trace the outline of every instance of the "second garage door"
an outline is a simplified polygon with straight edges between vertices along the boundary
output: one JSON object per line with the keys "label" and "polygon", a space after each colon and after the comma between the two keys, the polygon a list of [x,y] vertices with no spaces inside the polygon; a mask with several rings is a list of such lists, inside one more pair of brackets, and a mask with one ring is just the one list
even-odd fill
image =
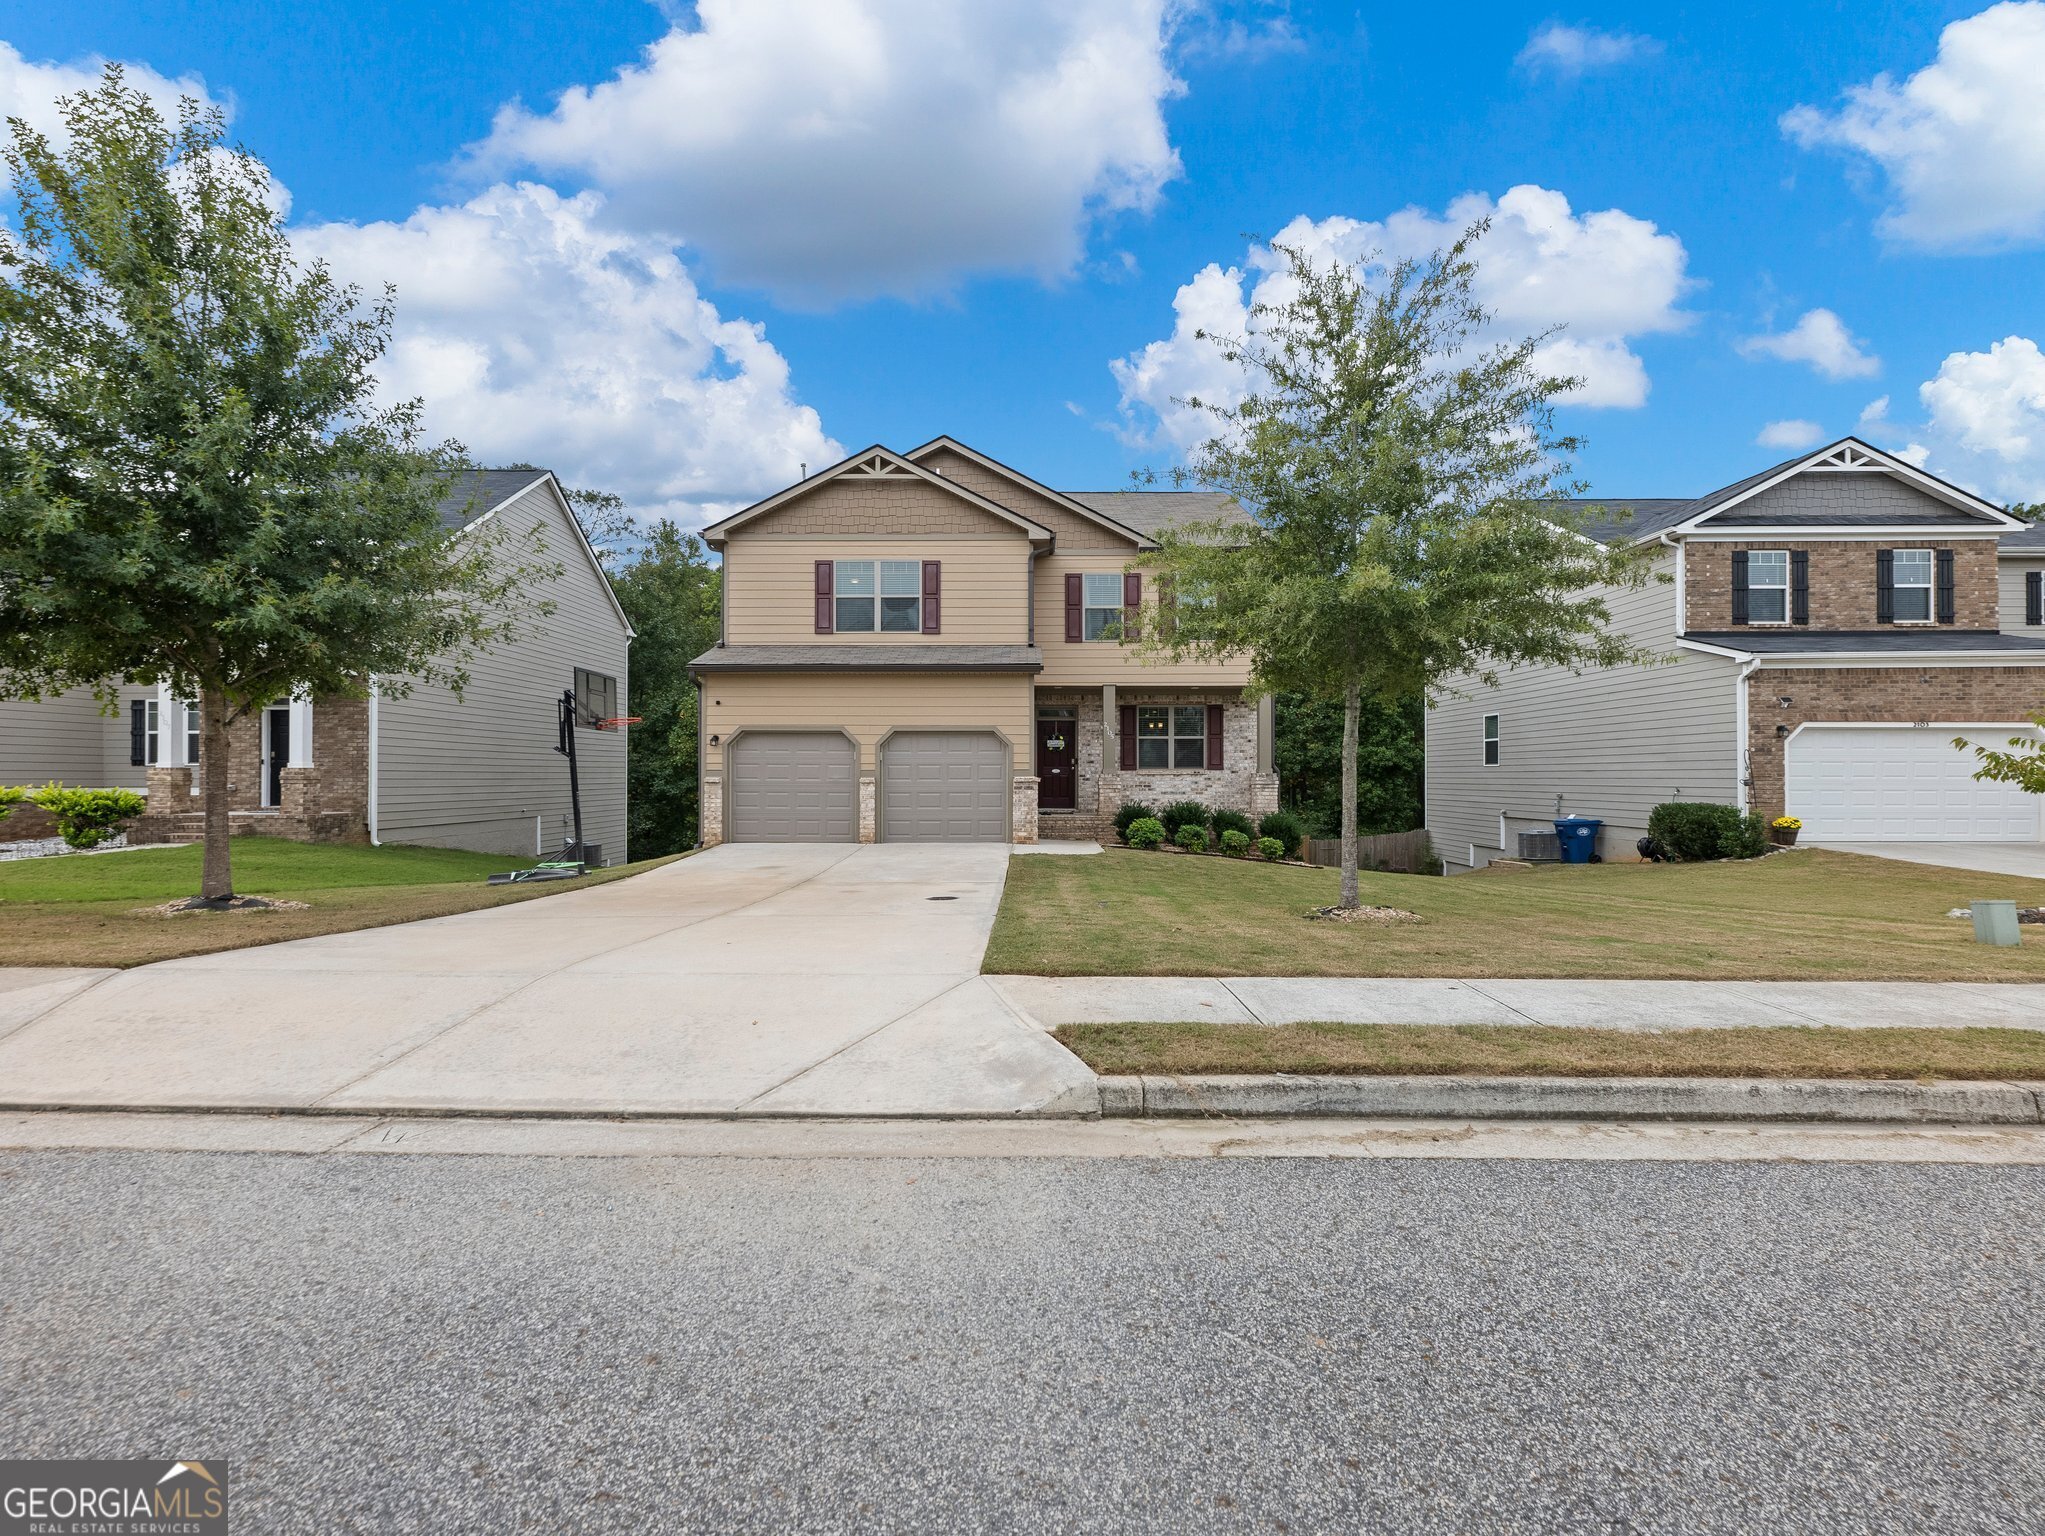
{"label": "second garage door", "polygon": [[2025,726],[1979,728],[1964,732],[1952,726],[1890,727],[1805,727],[1788,741],[1785,767],[1787,812],[1802,819],[1804,841],[2036,841],[2039,836],[2038,799],[2014,786],[1972,779],[1977,761],[1951,744],[1958,734],[1980,744],[2000,746]]}
{"label": "second garage door", "polygon": [[1000,736],[990,732],[899,732],[889,737],[881,751],[878,790],[881,838],[886,841],[1008,841],[1010,821],[1010,793],[1007,746]]}
{"label": "second garage door", "polygon": [[730,839],[742,842],[852,842],[857,832],[857,771],[854,745],[840,733],[767,732],[744,733],[727,749],[727,784]]}

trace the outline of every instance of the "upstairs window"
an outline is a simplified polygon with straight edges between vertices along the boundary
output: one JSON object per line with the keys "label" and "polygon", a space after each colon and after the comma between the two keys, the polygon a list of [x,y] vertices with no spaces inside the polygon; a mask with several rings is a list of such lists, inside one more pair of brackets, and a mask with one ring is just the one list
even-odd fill
{"label": "upstairs window", "polygon": [[616,678],[577,667],[574,673],[574,684],[577,707],[582,723],[587,724],[619,717]]}
{"label": "upstairs window", "polygon": [[918,633],[921,629],[921,606],[922,562],[918,560],[884,560],[879,563],[880,629],[885,632]]}
{"label": "upstairs window", "polygon": [[1787,551],[1756,550],[1747,553],[1748,612],[1749,622],[1756,624],[1780,624],[1789,622],[1790,557]]}
{"label": "upstairs window", "polygon": [[1482,729],[1482,763],[1487,766],[1499,765],[1500,757],[1500,739],[1499,726],[1500,718],[1496,713],[1483,716]]}
{"label": "upstairs window", "polygon": [[1142,769],[1204,769],[1207,757],[1207,707],[1202,704],[1176,706],[1144,706],[1136,710],[1137,740],[1137,768]]}
{"label": "upstairs window", "polygon": [[1125,583],[1121,572],[1089,573],[1084,576],[1083,621],[1083,636],[1085,640],[1116,639],[1120,635],[1123,618]]}
{"label": "upstairs window", "polygon": [[833,580],[835,599],[834,625],[837,632],[874,632],[877,627],[876,596],[876,561],[835,561]]}
{"label": "upstairs window", "polygon": [[1893,611],[1895,623],[1930,622],[1933,617],[1935,566],[1934,552],[1929,549],[1898,549],[1892,555]]}

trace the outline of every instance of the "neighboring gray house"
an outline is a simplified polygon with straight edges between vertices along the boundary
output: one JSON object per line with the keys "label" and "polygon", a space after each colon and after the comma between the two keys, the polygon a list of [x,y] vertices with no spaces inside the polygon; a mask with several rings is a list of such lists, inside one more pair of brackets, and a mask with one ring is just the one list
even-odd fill
{"label": "neighboring gray house", "polygon": [[[233,830],[312,841],[414,843],[516,855],[553,852],[567,840],[570,819],[567,767],[556,746],[556,700],[573,686],[589,719],[626,714],[630,626],[550,471],[482,470],[465,477],[442,506],[448,526],[499,526],[514,543],[537,538],[562,570],[541,595],[557,606],[517,641],[475,658],[462,700],[443,688],[418,686],[409,696],[285,700],[231,728]],[[102,715],[90,694],[81,690],[40,702],[0,701],[0,784],[60,782],[147,789],[151,805],[130,836],[141,841],[188,841],[198,836],[196,710],[164,688],[123,687],[117,717]],[[624,733],[581,730],[577,738],[585,837],[613,864],[626,858],[626,739]]]}
{"label": "neighboring gray house", "polygon": [[1492,689],[1472,681],[1430,706],[1426,726],[1426,820],[1439,854],[1453,872],[1518,854],[1520,834],[1544,832],[1558,813],[1602,818],[1601,855],[1631,859],[1653,805],[1669,800],[1714,801],[1803,819],[1805,841],[2039,841],[2039,797],[1973,779],[1974,760],[1951,745],[1956,735],[1999,744],[2045,707],[2045,538],[1988,502],[1851,437],[1698,498],[1597,499],[1578,504],[1613,514],[1585,530],[1599,540],[1651,545],[1655,582],[1607,594],[1615,629],[1654,651],[1658,662],[1575,674],[1558,667],[1516,667]]}

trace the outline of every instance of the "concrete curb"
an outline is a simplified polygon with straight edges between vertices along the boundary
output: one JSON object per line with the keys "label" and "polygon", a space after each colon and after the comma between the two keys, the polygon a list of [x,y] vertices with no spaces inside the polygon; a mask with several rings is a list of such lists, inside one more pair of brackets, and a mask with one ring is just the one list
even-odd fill
{"label": "concrete curb", "polygon": [[1762,1121],[1890,1124],[2045,1125],[2045,1083],[1659,1078],[1500,1078],[1496,1077],[1300,1075],[1126,1076],[1100,1079],[1103,1117],[1364,1117],[1375,1118]]}

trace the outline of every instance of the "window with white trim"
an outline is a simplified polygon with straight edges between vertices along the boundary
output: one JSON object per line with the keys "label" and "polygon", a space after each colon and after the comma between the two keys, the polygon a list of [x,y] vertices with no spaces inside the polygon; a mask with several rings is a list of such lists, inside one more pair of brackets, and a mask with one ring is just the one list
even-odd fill
{"label": "window with white trim", "polygon": [[873,632],[877,629],[876,564],[873,560],[834,561],[833,582],[834,606],[833,624],[836,632]]}
{"label": "window with white trim", "polygon": [[1083,577],[1083,638],[1088,641],[1119,638],[1123,618],[1124,577],[1120,572],[1088,573]]}
{"label": "window with white trim", "polygon": [[918,633],[921,629],[922,562],[918,560],[881,560],[879,566],[880,631]]}
{"label": "window with white trim", "polygon": [[1207,709],[1204,704],[1173,706],[1139,706],[1136,711],[1137,737],[1137,768],[1142,769],[1204,769],[1206,763]]}
{"label": "window with white trim", "polygon": [[180,706],[183,712],[185,740],[185,766],[195,766],[199,763],[201,731],[199,706],[189,702]]}
{"label": "window with white trim", "polygon": [[1931,622],[1934,611],[1935,554],[1932,549],[1898,549],[1892,554],[1893,617],[1898,623]]}
{"label": "window with white trim", "polygon": [[1500,717],[1496,714],[1488,714],[1483,717],[1482,761],[1485,766],[1496,766],[1500,760],[1500,736],[1499,727]]}
{"label": "window with white trim", "polygon": [[1790,558],[1788,551],[1756,550],[1747,553],[1748,621],[1754,624],[1780,624],[1789,622]]}
{"label": "window with white trim", "polygon": [[145,762],[149,765],[157,765],[160,761],[160,717],[158,700],[148,700],[145,705]]}

